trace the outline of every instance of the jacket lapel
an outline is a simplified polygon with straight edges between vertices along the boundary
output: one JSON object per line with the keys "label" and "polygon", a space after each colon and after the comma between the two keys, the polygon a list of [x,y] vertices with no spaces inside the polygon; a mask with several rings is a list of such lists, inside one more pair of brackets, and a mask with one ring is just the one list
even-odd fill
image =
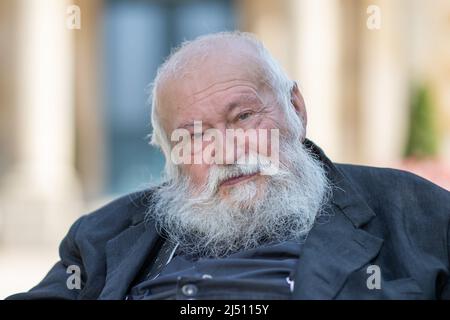
{"label": "jacket lapel", "polygon": [[334,186],[333,195],[329,209],[331,214],[325,218],[319,219],[309,234],[302,251],[294,277],[295,281],[293,299],[332,299],[336,297],[351,273],[361,268],[375,258],[380,250],[384,240],[375,236],[361,229],[376,215],[353,188],[351,184],[325,156],[319,148],[307,140],[305,144],[311,147],[325,165],[330,179]]}
{"label": "jacket lapel", "polygon": [[98,299],[123,299],[125,296],[129,287],[154,247],[159,237],[153,223],[149,222],[148,224],[142,221],[131,226],[114,238],[107,242],[106,248],[107,266],[107,274],[104,288]]}
{"label": "jacket lapel", "polygon": [[293,299],[334,299],[344,284],[346,280],[351,273],[361,268],[377,255],[381,247],[383,240],[372,235],[360,229],[353,227],[340,212],[335,212],[330,221],[317,224],[311,232],[303,248],[303,251],[299,260],[295,277],[295,282],[293,295]]}

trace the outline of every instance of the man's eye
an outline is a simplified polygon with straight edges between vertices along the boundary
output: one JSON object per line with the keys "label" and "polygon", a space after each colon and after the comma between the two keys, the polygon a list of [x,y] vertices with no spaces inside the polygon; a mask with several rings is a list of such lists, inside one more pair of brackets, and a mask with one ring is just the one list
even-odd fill
{"label": "man's eye", "polygon": [[251,116],[253,114],[250,112],[245,112],[243,113],[239,115],[238,115],[237,119],[241,121],[245,120]]}

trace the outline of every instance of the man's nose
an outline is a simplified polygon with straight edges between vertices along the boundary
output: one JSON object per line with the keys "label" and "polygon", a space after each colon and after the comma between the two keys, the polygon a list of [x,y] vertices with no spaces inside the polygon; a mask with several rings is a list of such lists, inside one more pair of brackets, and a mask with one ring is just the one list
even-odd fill
{"label": "man's nose", "polygon": [[243,132],[243,137],[238,137],[236,133],[232,130],[228,130],[223,133],[224,139],[222,139],[222,145],[217,147],[221,149],[222,155],[222,160],[225,165],[235,164],[242,158],[248,155],[249,151],[249,144],[248,137]]}
{"label": "man's nose", "polygon": [[236,139],[233,134],[227,133],[226,129],[218,129],[217,133],[221,137],[216,137],[207,148],[212,152],[208,152],[204,155],[208,158],[208,163],[214,163],[218,165],[224,165],[235,164],[245,151],[245,146],[239,146]]}

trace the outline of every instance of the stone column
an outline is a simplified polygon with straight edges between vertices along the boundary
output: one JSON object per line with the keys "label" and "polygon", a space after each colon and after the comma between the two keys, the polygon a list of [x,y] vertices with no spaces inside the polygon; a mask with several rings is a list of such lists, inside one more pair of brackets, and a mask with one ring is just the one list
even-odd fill
{"label": "stone column", "polygon": [[105,113],[103,109],[101,81],[102,71],[102,40],[101,16],[104,4],[102,0],[77,0],[73,2],[81,9],[82,18],[81,29],[75,31],[75,62],[75,105],[77,129],[76,134],[76,156],[77,170],[82,183],[83,193],[87,202],[97,199],[104,189],[106,171],[105,166],[105,138],[104,117],[102,117]]}
{"label": "stone column", "polygon": [[280,63],[285,70],[290,76],[294,76],[295,57],[294,44],[292,40],[292,22],[290,14],[289,0],[276,1],[270,0],[244,0],[236,2],[239,6],[237,11],[240,13],[240,27],[244,30],[248,31],[257,35],[271,53]]}
{"label": "stone column", "polygon": [[73,31],[66,28],[66,10],[69,3],[63,0],[20,0],[17,4],[18,23],[17,48],[16,117],[17,121],[16,158],[15,164],[1,181],[0,198],[0,207],[2,219],[1,230],[1,239],[3,243],[25,244],[54,243],[58,242],[69,226],[80,212],[80,192],[74,168],[74,121],[73,98],[74,94],[73,71]]}
{"label": "stone column", "polygon": [[[381,165],[386,165],[396,161],[401,157],[405,146],[408,118],[409,89],[408,52],[408,7],[409,1],[404,0],[394,1],[385,0],[373,1],[367,1],[360,2],[361,8],[359,18],[359,24],[362,30],[359,34],[360,52],[359,57],[360,71],[359,75],[360,87],[359,93],[360,115],[359,122],[365,125],[360,127],[361,155],[360,160],[366,164]],[[379,8],[381,15],[380,29],[368,29],[366,23],[369,15],[366,11],[369,5],[375,5]]]}
{"label": "stone column", "polygon": [[341,77],[341,65],[342,55],[339,1],[335,0],[291,0],[289,2],[291,17],[293,24],[292,41],[294,45],[295,55],[295,66],[294,77],[298,80],[300,89],[304,97],[308,114],[308,125],[307,136],[324,149],[333,160],[340,161],[344,158],[342,119],[341,88],[342,84]]}

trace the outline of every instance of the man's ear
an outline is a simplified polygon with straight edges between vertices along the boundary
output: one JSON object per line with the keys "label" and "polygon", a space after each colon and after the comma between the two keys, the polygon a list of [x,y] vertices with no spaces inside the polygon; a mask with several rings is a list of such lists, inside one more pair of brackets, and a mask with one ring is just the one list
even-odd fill
{"label": "man's ear", "polygon": [[304,100],[299,90],[297,83],[294,80],[294,85],[291,91],[291,100],[292,104],[297,112],[300,116],[303,123],[304,128],[306,129],[307,121],[307,114]]}

